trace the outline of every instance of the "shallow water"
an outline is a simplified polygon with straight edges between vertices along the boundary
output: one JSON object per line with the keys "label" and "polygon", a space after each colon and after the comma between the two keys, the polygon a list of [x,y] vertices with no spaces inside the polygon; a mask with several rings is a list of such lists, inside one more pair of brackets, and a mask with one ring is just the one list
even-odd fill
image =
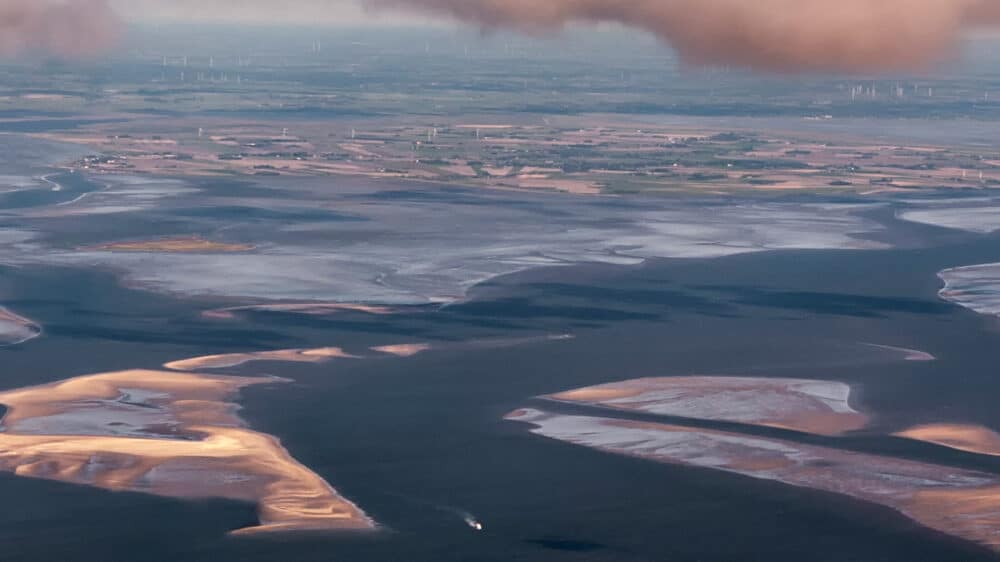
{"label": "shallow water", "polygon": [[[111,274],[42,267],[3,271],[3,300],[46,326],[47,337],[3,351],[5,389],[113,368],[156,367],[169,360],[214,353],[338,345],[349,352],[407,341],[449,342],[570,332],[576,339],[544,340],[510,347],[446,346],[410,357],[331,362],[325,365],[249,364],[231,372],[281,375],[297,380],[292,386],[247,390],[243,415],[258,430],[278,435],[291,452],[384,525],[377,534],[233,539],[223,533],[255,520],[250,507],[225,502],[183,502],[2,477],[0,489],[9,502],[30,503],[30,510],[8,510],[4,516],[9,560],[106,560],[140,549],[148,560],[268,560],[272,559],[475,560],[687,560],[756,558],[778,560],[990,560],[989,552],[925,529],[890,510],[832,495],[703,470],[659,465],[549,442],[500,417],[537,395],[638,376],[699,374],[803,377],[845,381],[860,391],[854,407],[877,415],[870,430],[838,440],[839,446],[997,473],[999,460],[885,437],[889,432],[932,420],[1000,426],[994,402],[997,331],[987,318],[937,299],[937,271],[951,264],[977,260],[995,251],[998,241],[977,239],[955,246],[908,251],[778,252],[705,260],[660,261],[641,266],[596,265],[536,270],[498,279],[472,290],[470,300],[437,310],[421,308],[386,316],[347,311],[326,317],[261,312],[230,321],[205,319],[200,312],[222,306],[220,301],[176,299],[121,287]],[[909,362],[858,342],[908,347],[935,354],[937,362]],[[486,525],[483,533],[474,532],[457,513],[468,513]]]}

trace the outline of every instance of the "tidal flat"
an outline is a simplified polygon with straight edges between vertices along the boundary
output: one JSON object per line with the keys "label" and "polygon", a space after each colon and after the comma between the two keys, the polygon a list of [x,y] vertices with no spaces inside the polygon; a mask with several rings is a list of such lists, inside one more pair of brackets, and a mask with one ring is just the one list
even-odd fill
{"label": "tidal flat", "polygon": [[[940,298],[938,271],[996,260],[997,236],[900,220],[896,211],[927,203],[898,201],[892,194],[861,198],[822,195],[658,198],[490,191],[341,178],[198,179],[82,174],[90,190],[71,199],[49,195],[6,212],[0,243],[0,303],[45,329],[45,336],[2,349],[11,421],[16,420],[18,389],[44,388],[97,373],[159,373],[122,379],[109,391],[26,421],[28,435],[5,425],[12,474],[0,476],[0,494],[32,509],[29,523],[13,512],[0,515],[0,533],[11,560],[109,559],[139,543],[151,560],[327,560],[330,555],[385,560],[560,560],[584,550],[603,560],[739,558],[748,548],[779,561],[866,559],[968,562],[997,559],[979,530],[944,527],[977,511],[971,496],[1000,472],[996,458],[954,440],[897,437],[910,428],[949,424],[996,430],[994,319]],[[677,386],[693,373],[753,381],[736,393],[746,409],[715,406],[700,387],[700,412],[676,412],[756,427],[752,438],[770,447],[795,435],[820,461],[901,459],[918,467],[909,475],[942,483],[934,493],[894,488],[891,501],[869,494],[867,480],[851,495],[776,479],[617,455],[543,438],[503,416],[537,397],[640,378]],[[185,374],[240,386],[239,393],[199,400],[212,415],[238,411],[239,427],[223,425],[206,433],[231,444],[205,473],[206,440],[187,432],[152,381]],[[119,242],[194,239],[255,247],[252,251],[227,253],[196,245],[183,253],[142,246],[119,252],[98,249]],[[181,464],[126,460],[161,438],[134,434],[138,426],[181,432],[166,439]],[[287,503],[263,481],[309,484],[290,494],[305,503],[277,517],[266,506]],[[793,400],[827,421],[777,415],[761,396]],[[194,477],[219,485],[187,498],[169,483]],[[695,456],[713,454],[712,438],[691,440]],[[339,525],[383,530],[377,533],[317,532]],[[949,521],[913,516],[923,504]],[[111,426],[91,409],[116,411]],[[231,534],[261,526],[279,532]],[[316,513],[339,514],[327,523],[314,520]],[[53,540],[52,526],[69,530]],[[617,411],[616,416],[661,414]]]}

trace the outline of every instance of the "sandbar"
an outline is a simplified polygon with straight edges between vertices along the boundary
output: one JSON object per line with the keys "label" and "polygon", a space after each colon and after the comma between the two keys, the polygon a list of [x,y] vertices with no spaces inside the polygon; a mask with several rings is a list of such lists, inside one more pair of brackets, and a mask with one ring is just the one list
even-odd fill
{"label": "sandbar", "polygon": [[943,299],[984,315],[995,316],[1000,316],[1000,263],[983,264],[942,270],[938,275],[944,282],[944,287],[939,291],[939,296]]}
{"label": "sandbar", "polygon": [[861,343],[865,346],[897,353],[904,361],[921,362],[926,362],[935,361],[936,357],[929,353],[920,350],[895,346],[870,343]]}
{"label": "sandbar", "polygon": [[587,404],[625,410],[690,418],[761,425],[824,435],[836,435],[863,428],[868,420],[867,416],[854,410],[849,403],[851,388],[842,382],[798,379],[699,376],[642,378],[578,389],[544,397],[555,401]]}
{"label": "sandbar", "polygon": [[374,522],[358,507],[338,494],[325,480],[294,459],[275,437],[247,429],[238,415],[238,406],[229,401],[243,386],[284,382],[275,378],[218,377],[200,374],[139,370],[87,375],[51,384],[0,393],[0,402],[8,407],[0,437],[0,469],[20,476],[62,481],[117,491],[130,491],[177,498],[223,498],[256,503],[260,525],[234,531],[244,533],[290,530],[349,530],[374,529]]}
{"label": "sandbar", "polygon": [[372,350],[377,352],[400,357],[410,357],[431,349],[433,347],[429,344],[398,344],[394,345],[379,346],[371,348]]}
{"label": "sandbar", "polygon": [[256,247],[252,245],[244,244],[226,243],[208,240],[198,237],[179,237],[140,241],[128,241],[108,243],[85,249],[90,250],[117,252],[144,252],[167,253],[235,253],[253,251]]}
{"label": "sandbar", "polygon": [[14,345],[22,343],[37,337],[42,334],[42,328],[38,324],[3,307],[0,307],[0,345]]}
{"label": "sandbar", "polygon": [[532,409],[514,411],[505,418],[534,425],[533,433],[554,439],[600,450],[664,463],[706,468],[844,495],[893,508],[922,525],[1000,551],[1000,479],[997,475],[914,461],[728,432],[596,417],[559,415]]}
{"label": "sandbar", "polygon": [[233,367],[256,361],[271,361],[309,363],[322,363],[335,358],[356,358],[340,348],[334,347],[325,347],[313,349],[293,349],[203,356],[170,362],[163,366],[168,369],[178,371],[189,371],[209,369],[217,369]]}
{"label": "sandbar", "polygon": [[242,312],[266,312],[295,313],[316,316],[322,316],[346,311],[359,312],[376,315],[385,315],[394,313],[394,309],[382,306],[346,303],[317,303],[288,303],[253,305],[215,309],[203,312],[203,317],[218,319],[232,319]]}
{"label": "sandbar", "polygon": [[915,427],[893,434],[909,439],[927,442],[968,452],[996,456],[1000,456],[1000,434],[986,427],[974,425],[952,424],[929,424]]}

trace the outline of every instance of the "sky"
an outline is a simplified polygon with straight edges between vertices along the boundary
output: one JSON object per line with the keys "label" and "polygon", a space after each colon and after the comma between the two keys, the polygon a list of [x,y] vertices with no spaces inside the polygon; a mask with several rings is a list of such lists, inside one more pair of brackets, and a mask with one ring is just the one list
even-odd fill
{"label": "sky", "polygon": [[736,66],[776,72],[923,70],[955,56],[961,37],[976,29],[1000,29],[1000,0],[0,0],[0,55],[40,50],[69,55],[84,55],[109,47],[127,21],[178,21],[248,23],[296,23],[350,25],[388,23],[460,22],[485,29],[508,29],[544,35],[575,23],[617,24],[651,33],[674,48],[687,63]]}
{"label": "sky", "polygon": [[427,17],[418,17],[415,21],[413,13],[404,14],[397,11],[373,11],[363,6],[360,0],[290,0],[286,2],[276,2],[272,0],[112,0],[113,8],[127,20],[141,22],[170,21],[191,21],[258,24],[268,23],[351,25],[405,24],[428,24],[441,22]]}

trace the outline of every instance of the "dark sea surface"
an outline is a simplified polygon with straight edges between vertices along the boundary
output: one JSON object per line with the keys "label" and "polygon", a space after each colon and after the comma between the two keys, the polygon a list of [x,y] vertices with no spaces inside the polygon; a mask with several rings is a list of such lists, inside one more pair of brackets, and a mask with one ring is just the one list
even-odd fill
{"label": "dark sea surface", "polygon": [[[921,250],[772,252],[708,260],[654,260],[640,266],[590,265],[532,270],[477,285],[466,301],[441,308],[412,307],[390,317],[348,313],[323,318],[260,312],[235,321],[206,320],[200,312],[232,302],[176,298],[124,287],[111,272],[46,267],[0,268],[0,302],[45,326],[45,337],[0,350],[0,387],[8,389],[109,370],[158,367],[168,360],[216,353],[336,345],[358,353],[373,345],[427,341],[441,348],[410,358],[378,358],[313,365],[255,363],[228,372],[280,375],[295,383],[247,389],[242,415],[254,429],[278,436],[291,453],[377,520],[383,529],[369,534],[309,534],[232,539],[226,531],[255,523],[254,507],[232,501],[190,502],[0,475],[2,561],[513,561],[890,561],[967,562],[999,559],[987,550],[922,527],[890,509],[839,496],[714,471],[670,466],[607,454],[530,435],[524,426],[501,418],[538,395],[598,383],[648,376],[702,374],[798,377],[842,380],[855,386],[854,406],[875,416],[870,429],[836,440],[798,436],[802,440],[1000,473],[1000,460],[883,436],[926,421],[974,423],[1000,430],[996,368],[1000,354],[1000,322],[939,300],[937,271],[951,266],[998,261],[1000,237],[946,234],[934,228],[896,223],[900,233],[940,241]],[[936,355],[934,362],[905,362],[860,343],[912,347]],[[485,524],[485,532],[474,532],[462,520],[467,512]],[[573,334],[576,339],[546,340],[551,334]]]}

